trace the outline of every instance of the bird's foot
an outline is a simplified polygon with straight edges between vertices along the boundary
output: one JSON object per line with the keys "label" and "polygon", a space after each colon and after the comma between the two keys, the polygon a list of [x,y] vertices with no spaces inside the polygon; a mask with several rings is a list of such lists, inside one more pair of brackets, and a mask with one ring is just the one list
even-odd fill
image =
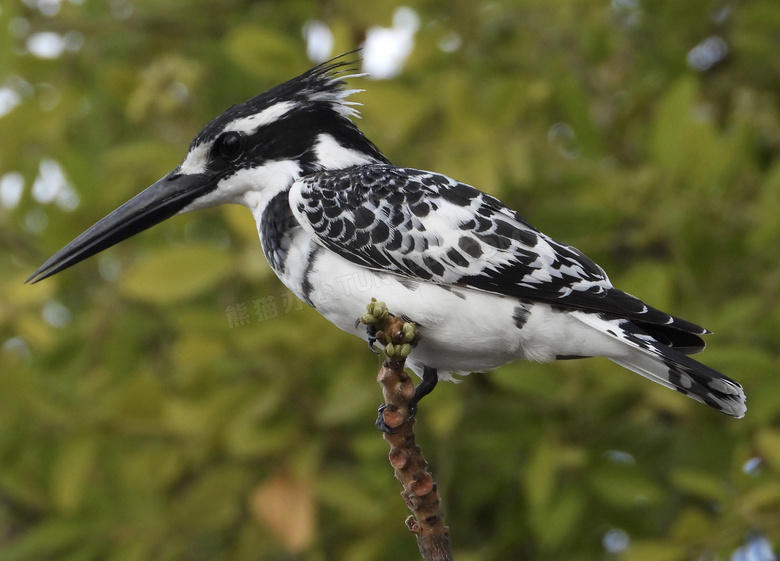
{"label": "bird's foot", "polygon": [[401,411],[397,406],[390,404],[382,404],[379,408],[376,426],[379,430],[388,434],[395,434],[399,426],[404,422],[413,419],[416,414],[419,401],[433,390],[438,381],[438,370],[425,366],[422,381],[415,387],[413,395],[409,402],[408,408],[405,418]]}
{"label": "bird's foot", "polygon": [[380,354],[381,351],[376,350],[374,347],[374,343],[378,341],[377,332],[376,326],[371,325],[366,326],[366,330],[368,337],[367,341],[370,350],[375,354]]}
{"label": "bird's foot", "polygon": [[404,421],[403,415],[401,414],[396,406],[390,405],[383,403],[378,409],[377,419],[375,425],[381,431],[387,434],[395,434],[397,431],[397,427],[401,425]]}
{"label": "bird's foot", "polygon": [[[413,321],[405,321],[404,317],[390,314],[384,302],[378,302],[373,298],[367,307],[367,311],[356,323],[356,327],[360,324],[366,325],[369,346],[374,351],[374,344],[378,344],[388,363],[402,370],[404,361],[422,338]],[[393,434],[402,423],[416,415],[418,401],[433,389],[438,378],[436,370],[425,367],[423,380],[415,389],[407,404],[398,405],[391,403],[385,403],[379,408],[376,426],[385,433]]]}

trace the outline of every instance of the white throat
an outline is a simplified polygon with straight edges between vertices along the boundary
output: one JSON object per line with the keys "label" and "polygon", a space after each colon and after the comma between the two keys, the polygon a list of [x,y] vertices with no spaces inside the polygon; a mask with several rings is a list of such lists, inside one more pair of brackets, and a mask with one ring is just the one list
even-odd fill
{"label": "white throat", "polygon": [[236,189],[237,200],[233,201],[248,207],[252,212],[258,225],[262,213],[271,199],[280,192],[288,189],[300,175],[302,170],[298,163],[292,160],[281,160],[269,162],[258,168],[242,170],[232,176],[229,180],[232,189]]}

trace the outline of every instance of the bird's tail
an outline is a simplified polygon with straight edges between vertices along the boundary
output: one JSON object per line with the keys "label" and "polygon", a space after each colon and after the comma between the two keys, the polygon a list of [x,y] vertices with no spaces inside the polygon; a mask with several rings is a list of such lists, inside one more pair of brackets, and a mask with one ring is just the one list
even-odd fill
{"label": "bird's tail", "polygon": [[606,358],[663,386],[677,391],[728,415],[741,419],[746,413],[746,397],[740,384],[709,367],[696,361],[682,353],[659,342],[631,321],[619,318],[613,319],[605,319],[594,314],[577,314],[582,321],[623,342],[626,346],[626,352]]}
{"label": "bird's tail", "polygon": [[625,358],[610,358],[616,363],[668,388],[673,389],[695,400],[710,406],[719,411],[737,418],[742,418],[746,412],[745,397],[742,387],[736,382],[713,369],[673,350],[661,348],[648,351],[638,350]]}

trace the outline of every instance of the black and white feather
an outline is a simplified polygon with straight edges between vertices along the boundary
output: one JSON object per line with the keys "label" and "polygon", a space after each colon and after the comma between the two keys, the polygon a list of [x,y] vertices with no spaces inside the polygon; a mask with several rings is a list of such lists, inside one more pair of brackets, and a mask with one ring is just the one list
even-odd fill
{"label": "black and white feather", "polygon": [[338,327],[366,339],[368,334],[354,323],[373,296],[386,302],[390,311],[416,321],[424,337],[407,362],[416,373],[437,371],[440,378],[490,369],[520,359],[543,361],[601,356],[736,418],[745,415],[745,397],[740,384],[686,356],[704,349],[705,329],[660,311],[613,287],[604,271],[580,251],[543,234],[495,198],[440,174],[393,166],[353,123],[358,114],[343,81],[354,72],[348,59],[337,58],[226,111],[197,133],[183,162],[169,174],[85,232],[48,261],[30,278],[38,281],[175,214],[225,203],[240,203],[253,211],[265,255],[277,276],[292,291]]}
{"label": "black and white feather", "polygon": [[[702,350],[705,329],[652,308],[636,298],[613,287],[604,271],[578,250],[547,237],[493,197],[440,174],[384,165],[370,165],[315,173],[295,181],[288,199],[297,222],[323,247],[356,266],[385,274],[390,273],[413,283],[426,283],[460,294],[462,302],[451,314],[479,318],[478,305],[468,305],[478,291],[512,313],[506,331],[493,333],[506,349],[522,342],[514,358],[550,359],[603,355],[643,376],[737,417],[743,413],[743,395],[739,385],[684,355]],[[534,336],[525,332],[541,319],[560,328],[537,348]],[[588,336],[588,345],[571,345],[587,329],[608,335],[596,343]],[[427,318],[399,303],[405,314],[425,325]],[[491,353],[480,344],[469,351],[474,356]],[[493,323],[501,325],[501,315],[496,315]],[[486,369],[493,366],[486,355]]]}

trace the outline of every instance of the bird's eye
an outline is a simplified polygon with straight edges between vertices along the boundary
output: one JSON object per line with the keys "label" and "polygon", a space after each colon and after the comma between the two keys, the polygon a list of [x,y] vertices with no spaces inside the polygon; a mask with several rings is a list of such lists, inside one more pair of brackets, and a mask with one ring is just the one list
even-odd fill
{"label": "bird's eye", "polygon": [[217,140],[215,147],[217,155],[225,160],[232,161],[238,158],[243,153],[242,138],[238,132],[232,131],[220,136]]}

